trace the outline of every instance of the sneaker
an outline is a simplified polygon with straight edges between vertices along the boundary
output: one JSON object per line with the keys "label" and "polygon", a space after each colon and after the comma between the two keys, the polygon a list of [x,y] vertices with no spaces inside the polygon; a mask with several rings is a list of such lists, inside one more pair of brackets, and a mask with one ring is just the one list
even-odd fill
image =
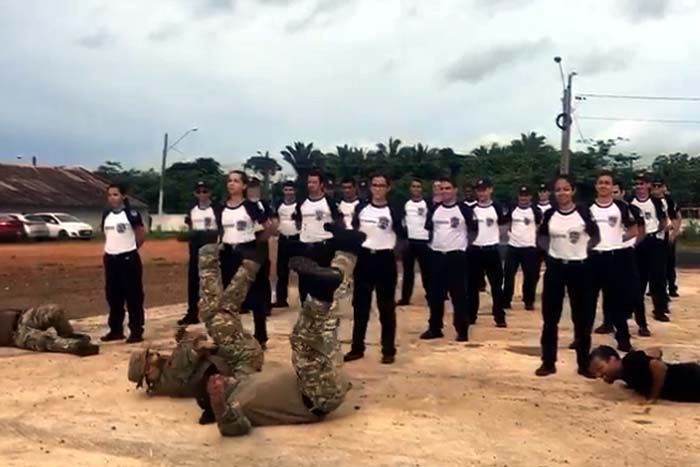
{"label": "sneaker", "polygon": [[74,354],[82,357],[87,356],[97,355],[99,352],[99,346],[91,343],[86,343],[77,349]]}
{"label": "sneaker", "polygon": [[364,353],[351,351],[344,355],[344,361],[347,362],[358,360],[363,358],[364,357]]}
{"label": "sneaker", "polygon": [[651,335],[650,331],[649,331],[648,327],[640,327],[638,331],[638,335],[641,337],[650,337]]}
{"label": "sneaker", "polygon": [[629,340],[625,341],[623,341],[618,343],[617,349],[620,351],[625,352],[630,352],[632,350],[632,346]]}
{"label": "sneaker", "polygon": [[536,377],[537,376],[542,377],[554,374],[557,372],[556,367],[554,364],[549,365],[543,363],[535,372]]}
{"label": "sneaker", "polygon": [[199,323],[200,322],[198,318],[190,316],[191,315],[184,315],[186,316],[176,322],[180,326],[194,325]]}
{"label": "sneaker", "polygon": [[403,300],[403,299],[396,303],[397,306],[408,306],[410,305],[410,301],[408,300]]}
{"label": "sneaker", "polygon": [[507,324],[505,318],[501,318],[499,319],[495,319],[495,323],[497,328],[506,328],[507,326]]}
{"label": "sneaker", "polygon": [[664,313],[660,313],[654,312],[653,314],[653,318],[658,321],[663,322],[670,322],[670,318]]}
{"label": "sneaker", "polygon": [[469,341],[468,334],[458,334],[456,338],[456,341],[459,342],[467,342]]}
{"label": "sneaker", "polygon": [[525,310],[530,311],[534,311],[535,309],[535,308],[534,304],[530,303],[529,304],[525,304]]}
{"label": "sneaker", "polygon": [[668,293],[669,297],[674,298],[679,298],[680,296],[677,291],[673,291]]}
{"label": "sneaker", "polygon": [[395,361],[395,356],[393,355],[383,355],[381,361],[382,364],[393,364]]}
{"label": "sneaker", "polygon": [[126,340],[127,345],[128,344],[135,343],[139,343],[144,341],[143,336],[139,334],[131,334]]}
{"label": "sneaker", "polygon": [[592,374],[588,369],[579,367],[577,371],[578,374],[588,379],[595,379],[595,375]]}
{"label": "sneaker", "polygon": [[444,334],[440,331],[434,331],[430,329],[428,329],[420,335],[420,339],[425,340],[429,340],[433,339],[442,338],[444,337]]}
{"label": "sneaker", "polygon": [[614,330],[612,326],[608,324],[604,323],[598,327],[594,330],[594,333],[599,334],[609,334],[614,332]]}
{"label": "sneaker", "polygon": [[274,308],[288,308],[289,306],[288,302],[284,301],[285,302],[276,302],[271,305],[273,309]]}
{"label": "sneaker", "polygon": [[198,421],[199,425],[206,425],[215,423],[216,421],[215,415],[213,411],[209,409],[205,409],[202,413]]}
{"label": "sneaker", "polygon": [[103,342],[109,342],[114,341],[123,340],[127,337],[122,333],[114,333],[110,331],[109,333],[99,338]]}

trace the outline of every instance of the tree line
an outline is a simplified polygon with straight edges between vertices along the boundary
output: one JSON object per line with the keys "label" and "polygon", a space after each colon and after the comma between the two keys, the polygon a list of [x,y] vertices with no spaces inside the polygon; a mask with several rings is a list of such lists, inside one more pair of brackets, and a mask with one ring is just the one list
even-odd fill
{"label": "tree line", "polygon": [[[459,153],[448,147],[430,147],[424,144],[404,145],[401,140],[392,138],[369,149],[344,145],[331,152],[324,152],[314,147],[313,143],[297,142],[285,147],[280,153],[281,159],[296,171],[299,193],[304,194],[306,174],[313,169],[319,169],[339,187],[341,179],[352,178],[359,183],[366,182],[371,173],[380,172],[388,175],[393,182],[393,196],[397,202],[407,198],[409,183],[415,176],[428,182],[446,174],[455,179],[460,187],[481,177],[490,177],[494,183],[494,198],[504,202],[513,200],[518,186],[525,185],[534,188],[541,183],[549,183],[559,172],[560,152],[547,142],[544,136],[530,132],[504,145],[480,146],[465,154]],[[657,156],[650,166],[640,164],[638,156],[623,153],[616,145],[616,140],[600,140],[583,150],[571,154],[571,171],[576,180],[579,201],[590,201],[594,196],[593,184],[597,172],[604,168],[613,170],[617,178],[628,191],[632,188],[634,174],[641,171],[653,172],[664,177],[677,201],[683,206],[700,206],[700,155],[674,154]],[[171,213],[183,213],[192,200],[192,189],[197,180],[204,180],[210,183],[218,200],[225,198],[224,170],[219,162],[211,158],[199,158],[192,162],[176,162],[165,170],[164,199],[164,210]],[[160,173],[152,169],[144,171],[124,168],[119,162],[108,161],[98,167],[97,172],[111,180],[127,183],[132,194],[146,202],[153,213],[157,209]],[[245,160],[242,169],[262,180],[266,197],[276,202],[281,197],[282,169],[278,161],[268,153],[260,153]]]}

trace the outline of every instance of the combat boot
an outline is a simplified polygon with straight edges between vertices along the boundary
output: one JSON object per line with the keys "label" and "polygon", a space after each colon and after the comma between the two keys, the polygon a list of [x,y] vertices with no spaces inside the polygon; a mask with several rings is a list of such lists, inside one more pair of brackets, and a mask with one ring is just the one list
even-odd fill
{"label": "combat boot", "polygon": [[82,357],[96,355],[99,353],[99,346],[91,343],[85,343],[77,348],[73,353],[78,356]]}

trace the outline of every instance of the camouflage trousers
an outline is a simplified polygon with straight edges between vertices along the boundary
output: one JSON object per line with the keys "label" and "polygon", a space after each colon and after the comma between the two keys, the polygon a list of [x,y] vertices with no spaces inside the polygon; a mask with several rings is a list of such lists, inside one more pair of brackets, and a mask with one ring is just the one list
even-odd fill
{"label": "camouflage trousers", "polygon": [[217,346],[217,356],[223,359],[231,370],[233,376],[238,379],[262,369],[264,356],[260,343],[243,327],[239,312],[260,267],[258,263],[244,259],[225,291],[222,284],[218,245],[209,244],[202,247],[199,252],[200,295],[199,306],[199,318],[204,322],[209,335]]}
{"label": "camouflage trousers", "polygon": [[348,295],[352,287],[353,272],[356,259],[355,255],[341,251],[337,251],[330,266],[339,269],[343,275],[343,281],[334,294],[334,303],[322,302],[310,296],[304,303],[290,338],[292,350],[292,362],[298,378],[300,391],[312,402],[313,408],[327,414],[334,410],[342,403],[350,385],[348,380],[342,371],[343,358],[338,337],[339,318],[337,312],[339,299]]}
{"label": "camouflage trousers", "polygon": [[20,348],[37,351],[73,353],[85,345],[85,339],[73,338],[74,332],[73,328],[60,307],[54,304],[48,304],[26,310],[20,317],[15,335],[15,345]]}

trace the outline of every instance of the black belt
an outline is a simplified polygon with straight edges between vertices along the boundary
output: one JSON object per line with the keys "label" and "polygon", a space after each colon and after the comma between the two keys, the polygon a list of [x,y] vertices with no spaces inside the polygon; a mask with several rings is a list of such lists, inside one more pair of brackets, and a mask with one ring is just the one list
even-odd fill
{"label": "black belt", "polygon": [[288,235],[282,234],[280,232],[280,237],[286,240],[298,240],[299,238],[299,234],[292,235]]}
{"label": "black belt", "polygon": [[456,250],[444,251],[432,250],[431,248],[431,252],[439,254],[444,255],[459,253],[463,254],[466,252],[463,250]]}
{"label": "black belt", "polygon": [[498,244],[494,244],[496,245],[488,245],[484,246],[470,245],[469,248],[480,250],[491,250],[496,249],[498,248]]}
{"label": "black belt", "polygon": [[323,240],[315,242],[301,242],[302,244],[310,246],[319,245],[324,245],[324,246],[330,243],[331,240],[329,239],[327,240]]}
{"label": "black belt", "polygon": [[138,249],[135,249],[130,251],[122,253],[117,254],[113,254],[105,253],[105,257],[106,256],[110,258],[122,258],[130,255],[137,254],[138,254]]}
{"label": "black belt", "polygon": [[394,250],[392,249],[381,249],[379,250],[362,247],[361,250],[362,253],[374,255],[377,254],[386,254],[390,253],[393,254]]}
{"label": "black belt", "polygon": [[607,250],[602,251],[596,250],[592,250],[591,253],[592,256],[613,256],[622,254],[623,252],[626,248],[619,248],[621,249]]}
{"label": "black belt", "polygon": [[585,264],[587,260],[588,259],[578,260],[571,260],[555,258],[550,256],[548,256],[548,260],[552,261],[553,262],[566,265],[569,264]]}

